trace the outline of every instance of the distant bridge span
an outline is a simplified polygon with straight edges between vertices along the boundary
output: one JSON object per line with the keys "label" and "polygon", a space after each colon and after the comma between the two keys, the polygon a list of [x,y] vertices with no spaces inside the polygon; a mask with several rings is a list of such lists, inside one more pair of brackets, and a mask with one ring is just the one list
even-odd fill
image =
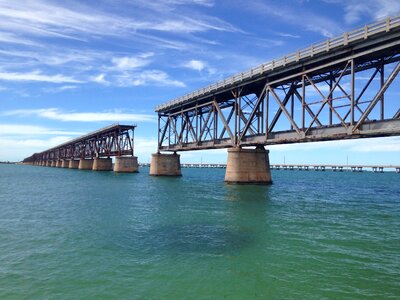
{"label": "distant bridge span", "polygon": [[400,17],[393,17],[344,34],[340,36],[295,52],[276,60],[271,61],[158,106],[154,109],[158,114],[158,151],[180,151],[225,148],[240,149],[244,146],[256,146],[260,149],[267,145],[400,135],[400,84],[398,80],[400,69]]}
{"label": "distant bridge span", "polygon": [[[106,171],[113,170],[117,172],[137,172],[138,168],[137,157],[134,156],[134,131],[137,125],[127,125],[113,124],[69,141],[39,153],[35,153],[29,157],[25,158],[23,162],[35,165],[57,167],[87,170]],[[113,168],[111,157],[115,157],[115,164]]]}
{"label": "distant bridge span", "polygon": [[380,137],[400,134],[400,114],[399,85],[393,82],[398,78],[400,67],[400,17],[394,17],[344,34],[334,38],[261,65],[156,107],[159,122],[158,149],[162,151],[178,151],[223,148],[257,145],[266,145],[368,137]]}

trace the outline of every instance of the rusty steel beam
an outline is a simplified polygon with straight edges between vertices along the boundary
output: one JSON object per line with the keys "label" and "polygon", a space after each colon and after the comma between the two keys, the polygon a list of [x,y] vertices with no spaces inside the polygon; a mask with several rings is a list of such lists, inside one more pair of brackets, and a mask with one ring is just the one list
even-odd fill
{"label": "rusty steel beam", "polygon": [[72,140],[57,146],[38,153],[36,153],[24,159],[24,161],[45,161],[50,160],[73,159],[86,158],[103,157],[120,156],[125,155],[134,156],[134,131],[137,125],[125,125],[113,124],[113,125],[103,128]]}

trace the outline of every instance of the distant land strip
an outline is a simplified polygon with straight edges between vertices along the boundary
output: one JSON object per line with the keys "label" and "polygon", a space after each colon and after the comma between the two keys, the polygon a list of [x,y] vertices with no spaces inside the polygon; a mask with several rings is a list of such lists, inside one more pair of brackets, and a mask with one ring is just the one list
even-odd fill
{"label": "distant land strip", "polygon": [[[400,174],[400,166],[392,165],[355,165],[351,164],[347,165],[333,164],[271,164],[270,168],[274,170],[302,170],[306,171],[310,170],[319,171],[323,171],[328,170],[341,172],[345,171],[360,172],[368,170],[372,170],[374,172],[395,171]],[[182,168],[226,168],[226,164],[197,163],[188,163],[184,164],[180,164]],[[140,163],[139,166],[150,166],[150,163]]]}

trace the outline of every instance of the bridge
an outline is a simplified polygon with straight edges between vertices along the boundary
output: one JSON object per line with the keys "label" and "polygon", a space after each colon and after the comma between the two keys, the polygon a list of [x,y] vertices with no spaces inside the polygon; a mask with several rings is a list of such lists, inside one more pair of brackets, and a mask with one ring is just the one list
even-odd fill
{"label": "bridge", "polygon": [[[106,171],[113,170],[116,172],[138,172],[138,166],[137,157],[134,156],[134,131],[137,125],[124,125],[114,124],[98,130],[72,140],[42,152],[33,154],[31,157],[25,158],[23,162],[35,165],[85,170]],[[115,157],[115,165],[113,166],[111,157]]]}
{"label": "bridge", "polygon": [[[180,175],[180,160],[177,151],[228,148],[228,156],[225,181],[240,183],[267,183],[271,182],[268,152],[264,147],[269,145],[333,140],[391,136],[400,134],[400,109],[398,76],[400,69],[400,17],[393,17],[363,27],[263,64],[158,106],[154,109],[158,114],[158,152],[152,155],[150,175]],[[160,153],[163,151],[173,152],[173,154]],[[256,149],[246,149],[249,145]]]}

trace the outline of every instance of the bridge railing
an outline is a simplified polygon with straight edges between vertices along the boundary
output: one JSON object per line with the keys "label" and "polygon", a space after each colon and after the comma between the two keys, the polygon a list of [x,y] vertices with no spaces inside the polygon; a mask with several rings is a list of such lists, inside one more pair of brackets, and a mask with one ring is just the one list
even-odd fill
{"label": "bridge railing", "polygon": [[371,36],[380,33],[389,31],[392,29],[400,26],[400,16],[390,18],[390,17],[383,20],[343,34],[343,35],[336,37],[320,43],[314,44],[307,48],[302,49],[275,60],[262,64],[251,69],[232,76],[205,87],[163,104],[159,105],[155,108],[156,112],[176,105],[197,97],[202,96],[220,89],[260,75],[275,68],[284,66],[287,64],[297,62],[303,59],[312,57],[321,53],[327,52],[335,48],[348,45],[350,43],[369,38]]}

